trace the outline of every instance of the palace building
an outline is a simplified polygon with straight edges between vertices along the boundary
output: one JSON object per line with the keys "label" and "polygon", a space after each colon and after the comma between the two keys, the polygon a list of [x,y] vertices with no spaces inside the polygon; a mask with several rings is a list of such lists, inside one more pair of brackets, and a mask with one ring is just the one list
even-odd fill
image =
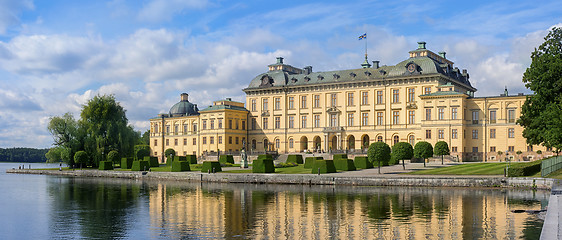
{"label": "palace building", "polygon": [[491,161],[507,157],[514,159],[532,159],[552,155],[552,151],[541,146],[528,146],[522,135],[522,127],[515,123],[526,98],[523,94],[509,95],[506,88],[503,94],[487,97],[474,97],[475,88],[470,84],[468,70],[461,70],[441,52],[437,54],[427,49],[424,42],[419,42],[417,49],[409,52],[409,58],[393,66],[379,66],[379,61],[373,61],[371,65],[366,59],[359,69],[313,72],[311,66],[297,68],[284,63],[281,57],[277,58],[277,62],[268,66],[268,71],[255,77],[244,91],[246,95],[246,105],[229,100],[217,101],[210,107],[200,111],[187,100],[187,94],[182,94],[181,101],[172,107],[169,113],[150,120],[151,142],[151,155],[160,157],[166,148],[173,148],[178,153],[199,155],[216,151],[237,151],[245,147],[250,152],[276,151],[280,153],[313,152],[335,152],[362,153],[374,141],[383,141],[391,146],[398,142],[408,142],[413,145],[420,141],[427,141],[433,145],[439,141],[446,141],[451,149],[451,156],[460,161]]}

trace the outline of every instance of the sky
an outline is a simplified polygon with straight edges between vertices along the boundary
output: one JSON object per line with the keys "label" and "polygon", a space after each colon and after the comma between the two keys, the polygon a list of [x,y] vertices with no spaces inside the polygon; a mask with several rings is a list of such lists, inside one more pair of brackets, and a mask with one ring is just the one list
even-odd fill
{"label": "sky", "polygon": [[[473,86],[477,88],[476,96],[498,95],[507,87],[510,93],[530,93],[520,79],[530,63],[530,53],[542,43],[550,28],[562,25],[562,0],[528,1],[520,0],[498,1],[421,1],[404,0],[384,1],[273,1],[259,0],[237,1],[215,0],[95,0],[89,1],[35,0],[0,0],[0,148],[19,147],[49,148],[54,141],[47,129],[49,118],[69,112],[78,118],[83,105],[96,94],[112,94],[125,109],[130,123],[137,131],[146,132],[150,118],[166,112],[178,101],[181,93],[188,92],[190,101],[202,109],[213,101],[230,97],[238,101],[245,101],[243,90],[255,76],[267,71],[267,65],[274,63],[279,56],[285,57],[285,63],[297,67],[312,66],[315,72],[359,68],[364,59],[365,40],[368,46],[369,61],[379,60],[382,65],[394,65],[408,58],[408,51],[416,50],[418,40],[427,42],[426,47],[434,52],[445,51],[448,59],[461,69],[467,69]],[[358,41],[358,36],[367,32],[367,39]]]}

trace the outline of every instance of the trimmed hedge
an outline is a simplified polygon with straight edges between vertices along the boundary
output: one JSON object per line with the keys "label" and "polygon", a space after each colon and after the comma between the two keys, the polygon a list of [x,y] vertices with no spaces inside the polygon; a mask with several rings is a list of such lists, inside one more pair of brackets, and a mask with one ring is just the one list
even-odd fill
{"label": "trimmed hedge", "polygon": [[159,167],[158,157],[157,159],[157,157],[153,157],[145,156],[144,159],[144,161],[148,161],[149,162],[149,166],[152,167]]}
{"label": "trimmed hedge", "polygon": [[186,161],[187,161],[191,164],[197,164],[197,156],[195,155],[186,155],[185,158],[186,156]]}
{"label": "trimmed hedge", "polygon": [[111,161],[100,161],[99,164],[100,164],[98,169],[101,170],[111,170],[115,169],[113,167],[113,162]]}
{"label": "trimmed hedge", "polygon": [[299,155],[288,155],[286,162],[286,163],[290,163],[303,164],[303,159],[302,155],[298,154]]}
{"label": "trimmed hedge", "polygon": [[309,169],[313,167],[315,161],[319,160],[323,160],[323,157],[306,157],[305,160],[304,167],[305,169]]}
{"label": "trimmed hedge", "polygon": [[273,159],[272,155],[268,154],[261,154],[263,155],[259,155],[257,159],[262,160],[273,160]]}
{"label": "trimmed hedge", "polygon": [[508,176],[510,177],[514,177],[531,176],[541,171],[541,164],[542,160],[538,160],[536,161],[525,163],[519,163],[515,165],[515,164],[510,166],[508,170]]}
{"label": "trimmed hedge", "polygon": [[354,165],[355,163],[356,168],[365,169],[373,168],[374,167],[372,163],[369,161],[367,156],[356,156],[354,160]]}
{"label": "trimmed hedge", "polygon": [[150,154],[150,146],[148,145],[135,145],[134,148],[134,156],[136,160],[139,160],[144,159],[145,156],[149,156]]}
{"label": "trimmed hedge", "polygon": [[174,159],[173,163],[172,161],[172,166],[171,171],[174,172],[190,171],[191,170],[190,167],[189,162],[185,161],[177,161]]}
{"label": "trimmed hedge", "polygon": [[148,170],[150,169],[150,165],[148,161],[144,161],[144,160],[142,161],[133,161],[133,163],[131,169],[133,171],[143,171]]}
{"label": "trimmed hedge", "polygon": [[355,171],[356,169],[356,167],[353,161],[354,160],[346,159],[341,159],[339,160],[334,160],[334,164],[337,170],[351,171]]}
{"label": "trimmed hedge", "polygon": [[229,163],[234,164],[234,160],[232,155],[220,155],[219,160],[220,163]]}
{"label": "trimmed hedge", "polygon": [[[311,173],[313,174],[317,174],[318,172],[323,173],[335,173],[337,172],[333,160],[315,160],[313,165]],[[320,171],[317,170],[320,169]]]}
{"label": "trimmed hedge", "polygon": [[348,158],[347,154],[335,154],[333,155],[333,159],[334,161],[338,160],[341,160],[348,159]]}
{"label": "trimmed hedge", "polygon": [[211,174],[213,172],[221,172],[222,170],[220,163],[221,162],[215,161],[204,161],[202,167],[201,172],[208,173],[210,169]]}
{"label": "trimmed hedge", "polygon": [[131,158],[121,158],[121,169],[131,169],[133,161],[133,159]]}
{"label": "trimmed hedge", "polygon": [[274,173],[275,171],[275,167],[272,159],[261,159],[257,158],[259,159],[254,160],[252,164],[252,172],[255,173]]}
{"label": "trimmed hedge", "polygon": [[180,161],[187,161],[187,158],[184,156],[174,156],[173,158],[173,162]]}

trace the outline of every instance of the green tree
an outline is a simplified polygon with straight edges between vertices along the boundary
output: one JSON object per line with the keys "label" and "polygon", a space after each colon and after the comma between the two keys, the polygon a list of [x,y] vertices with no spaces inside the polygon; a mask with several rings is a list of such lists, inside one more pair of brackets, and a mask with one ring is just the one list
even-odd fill
{"label": "green tree", "polygon": [[433,148],[429,142],[423,141],[419,141],[421,142],[416,143],[414,150],[414,157],[419,158],[423,158],[424,166],[425,168],[425,163],[427,158],[429,158],[433,156]]}
{"label": "green tree", "polygon": [[526,87],[534,92],[534,95],[529,95],[522,107],[521,115],[518,123],[524,127],[523,134],[529,144],[537,145],[541,144],[547,147],[554,147],[558,149],[562,148],[562,113],[562,72],[562,28],[558,27],[554,27],[545,38],[545,42],[533,51],[531,55],[532,62],[530,66],[523,75],[523,81]]}
{"label": "green tree", "polygon": [[48,130],[52,135],[54,139],[54,145],[65,149],[69,152],[62,157],[63,161],[72,166],[74,163],[73,157],[76,151],[83,149],[82,145],[84,136],[76,121],[71,113],[65,113],[62,117],[54,116],[56,117],[51,117],[48,126]]}
{"label": "green tree", "polygon": [[89,159],[88,154],[84,151],[79,151],[75,153],[74,158],[74,162],[80,165],[80,167],[81,169],[83,165],[88,163]]}
{"label": "green tree", "polygon": [[403,169],[405,170],[405,162],[403,162],[407,159],[412,159],[413,155],[413,149],[411,144],[406,142],[397,142],[392,148],[392,150],[391,157],[397,160],[402,160]]}
{"label": "green tree", "polygon": [[167,163],[171,164],[173,160],[173,159],[176,155],[176,153],[174,149],[170,148],[169,148],[167,149],[166,149],[164,153],[166,158],[167,158]]}
{"label": "green tree", "polygon": [[150,130],[146,130],[148,131],[145,131],[142,135],[138,144],[149,145],[150,143]]}
{"label": "green tree", "polygon": [[120,163],[120,159],[119,152],[115,150],[110,151],[107,155],[107,161],[110,161],[114,163]]}
{"label": "green tree", "polygon": [[[63,161],[63,151],[67,151],[66,150],[64,147],[58,146],[50,149],[49,150],[45,155],[45,156],[47,159],[46,163],[56,163],[62,161]],[[65,161],[65,163],[69,163],[67,162]]]}
{"label": "green tree", "polygon": [[380,174],[380,169],[381,165],[387,164],[390,159],[390,148],[386,143],[382,142],[375,142],[370,145],[368,149],[368,160],[374,165],[376,161],[378,165],[378,170]]}
{"label": "green tree", "polygon": [[139,133],[134,131],[132,127],[128,125],[128,120],[126,116],[125,111],[115,99],[113,95],[98,95],[89,100],[87,104],[83,106],[81,114],[80,127],[84,129],[87,137],[84,148],[86,152],[92,156],[91,162],[93,166],[97,166],[99,161],[103,159],[103,154],[107,153],[111,149],[117,149],[125,155],[132,154],[134,143],[140,138]]}
{"label": "green tree", "polygon": [[449,147],[447,143],[444,141],[438,141],[435,145],[435,150],[434,148],[435,155],[441,156],[442,160],[442,166],[444,163],[444,155],[449,155],[450,153]]}
{"label": "green tree", "polygon": [[145,156],[149,156],[150,154],[150,147],[147,145],[138,145],[134,146],[134,155],[137,160],[143,160]]}

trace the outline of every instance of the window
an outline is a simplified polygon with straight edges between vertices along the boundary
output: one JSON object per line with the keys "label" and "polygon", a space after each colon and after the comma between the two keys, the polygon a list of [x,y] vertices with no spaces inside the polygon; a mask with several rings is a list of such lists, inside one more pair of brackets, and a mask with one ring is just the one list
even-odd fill
{"label": "window", "polygon": [[415,137],[414,135],[410,135],[408,138],[408,143],[409,141],[410,145],[414,146],[415,144]]}
{"label": "window", "polygon": [[495,146],[491,146],[490,148],[490,152],[496,152],[496,147]]}
{"label": "window", "polygon": [[174,127],[174,133],[177,135],[179,132],[179,125],[176,124]]}
{"label": "window", "polygon": [[348,124],[346,125],[350,126],[353,126],[354,118],[354,113],[348,113],[348,118],[347,118],[348,120]]}
{"label": "window", "polygon": [[275,148],[278,149],[280,148],[280,140],[279,139],[275,139]]}
{"label": "window", "polygon": [[169,134],[170,132],[170,126],[166,126],[166,134]]}
{"label": "window", "polygon": [[490,137],[491,139],[495,139],[496,137],[496,129],[490,129]]}
{"label": "window", "polygon": [[187,138],[184,138],[183,141],[183,145],[187,145]]}
{"label": "window", "polygon": [[489,115],[490,123],[496,123],[496,112],[495,110],[491,110]]}
{"label": "window", "polygon": [[154,145],[157,146],[158,144],[158,142],[156,138],[154,141]]}
{"label": "window", "polygon": [[473,153],[478,153],[478,147],[473,147],[472,150]]}
{"label": "window", "polygon": [[320,115],[314,115],[314,127],[317,128],[320,126]]}
{"label": "window", "polygon": [[289,148],[291,148],[291,150],[294,146],[294,142],[292,138],[290,138],[289,141]]}
{"label": "window", "polygon": [[508,146],[508,150],[509,152],[513,152],[514,150],[514,146]]}
{"label": "window", "polygon": [[382,136],[378,136],[377,138],[377,142],[382,142],[383,140]]}
{"label": "window", "polygon": [[319,108],[320,106],[320,96],[318,95],[314,95],[313,103],[313,107],[315,108]]}
{"label": "window", "polygon": [[252,130],[256,130],[257,126],[257,122],[256,118],[252,118],[251,121],[251,128]]}
{"label": "window", "polygon": [[243,120],[241,126],[242,124],[242,130],[246,130],[246,125],[245,120]]}
{"label": "window", "polygon": [[189,125],[185,124],[183,126],[183,133],[186,134],[187,134],[188,130],[188,126]]}
{"label": "window", "polygon": [[307,96],[301,96],[301,106],[299,107],[303,108],[307,108]]}
{"label": "window", "polygon": [[239,122],[237,118],[235,121],[235,129],[239,129]]}
{"label": "window", "polygon": [[280,102],[280,98],[278,97],[276,98],[274,98],[274,110],[280,110],[281,108]]}
{"label": "window", "polygon": [[307,126],[307,116],[301,116],[301,128],[306,128]]}
{"label": "window", "polygon": [[158,125],[159,124],[155,124],[154,127],[154,132],[157,133],[159,132]]}
{"label": "window", "polygon": [[232,138],[230,135],[228,139],[228,144],[232,144]]}
{"label": "window", "polygon": [[508,109],[508,122],[510,123],[514,123],[515,121],[515,111],[514,109],[510,109],[509,111]]}
{"label": "window", "polygon": [[547,146],[546,151],[551,152],[552,151],[552,147],[548,147]]}
{"label": "window", "polygon": [[414,102],[415,100],[415,89],[413,88],[409,88],[408,91],[408,102]]}
{"label": "window", "polygon": [[415,112],[414,110],[410,110],[409,112],[408,121],[409,124],[414,124],[415,122]]}
{"label": "window", "polygon": [[457,129],[451,129],[451,138],[453,139],[457,139],[458,137],[458,133]]}
{"label": "window", "polygon": [[192,141],[194,146],[195,145],[197,144],[197,138],[193,138],[192,140],[194,141]]}
{"label": "window", "polygon": [[472,139],[478,139],[478,130],[474,129],[472,131]]}
{"label": "window", "polygon": [[395,135],[393,138],[393,144],[397,144],[399,141],[399,136]]}
{"label": "window", "polygon": [[457,152],[457,149],[459,148],[455,147],[451,147],[451,151],[453,152]]}
{"label": "window", "polygon": [[239,144],[239,137],[235,137],[235,144]]}
{"label": "window", "polygon": [[362,122],[362,126],[368,126],[368,113],[364,112],[366,113],[362,113],[362,117],[361,122]]}
{"label": "window", "polygon": [[207,120],[203,120],[202,123],[202,128],[204,131],[207,127]]}
{"label": "window", "polygon": [[214,129],[214,121],[212,118],[210,121],[210,129]]}
{"label": "window", "polygon": [[262,121],[262,128],[264,129],[268,129],[268,118],[263,118]]}
{"label": "window", "polygon": [[533,151],[533,147],[534,146],[531,145],[527,146],[527,150],[528,152],[532,152]]}
{"label": "window", "polygon": [[440,139],[444,139],[444,130],[443,129],[439,129],[438,132],[438,138]]}
{"label": "window", "polygon": [[208,138],[204,137],[202,139],[202,144],[207,144],[207,139]]}
{"label": "window", "polygon": [[265,97],[262,101],[262,111],[267,111],[268,109],[268,99],[266,98]]}
{"label": "window", "polygon": [[193,125],[193,132],[197,132],[197,125],[195,122]]}
{"label": "window", "polygon": [[384,117],[383,112],[377,112],[377,125],[381,126],[384,125]]}
{"label": "window", "polygon": [[254,111],[255,113],[256,109],[256,99],[251,99],[251,111]]}
{"label": "window", "polygon": [[165,141],[165,145],[168,146],[169,146],[169,139],[166,139]]}
{"label": "window", "polygon": [[354,93],[350,92],[349,94],[348,92],[347,99],[347,105],[350,106],[354,106]]}
{"label": "window", "polygon": [[368,92],[362,92],[361,103],[363,105],[368,105]]}
{"label": "window", "polygon": [[395,103],[399,103],[399,89],[394,89],[392,90],[393,94],[392,102]]}
{"label": "window", "polygon": [[209,137],[209,142],[210,144],[214,144],[214,137]]}
{"label": "window", "polygon": [[335,114],[331,114],[330,117],[330,127],[334,127],[338,126],[337,115]]}
{"label": "window", "polygon": [[431,130],[426,130],[426,139],[431,139]]}
{"label": "window", "polygon": [[222,119],[218,119],[218,128],[221,129],[222,129]]}
{"label": "window", "polygon": [[294,128],[294,116],[289,116],[288,124],[288,128]]}
{"label": "window", "polygon": [[383,91],[377,91],[377,95],[376,102],[378,104],[383,104]]}
{"label": "window", "polygon": [[288,97],[288,109],[294,109],[294,97]]}
{"label": "window", "polygon": [[218,136],[217,138],[218,144],[222,144],[222,136]]}
{"label": "window", "polygon": [[431,110],[432,109],[428,108],[426,110],[426,120],[431,120]]}
{"label": "window", "polygon": [[431,87],[425,87],[424,90],[424,94],[431,94]]}
{"label": "window", "polygon": [[451,108],[451,118],[452,120],[456,120],[457,118],[457,108],[455,107],[453,108]]}
{"label": "window", "polygon": [[479,112],[477,111],[472,111],[472,124],[478,124],[479,116]]}
{"label": "window", "polygon": [[399,111],[393,111],[393,124],[395,125],[399,124]]}
{"label": "window", "polygon": [[228,122],[228,128],[231,129],[232,129],[232,119],[229,119]]}
{"label": "window", "polygon": [[438,120],[444,120],[444,115],[445,109],[443,108],[438,108]]}
{"label": "window", "polygon": [[515,136],[514,128],[508,128],[508,138],[514,138]]}
{"label": "window", "polygon": [[331,96],[331,106],[333,107],[337,106],[337,95],[336,93],[332,93]]}
{"label": "window", "polygon": [[274,127],[275,129],[279,129],[280,127],[280,117],[276,116],[275,119]]}

